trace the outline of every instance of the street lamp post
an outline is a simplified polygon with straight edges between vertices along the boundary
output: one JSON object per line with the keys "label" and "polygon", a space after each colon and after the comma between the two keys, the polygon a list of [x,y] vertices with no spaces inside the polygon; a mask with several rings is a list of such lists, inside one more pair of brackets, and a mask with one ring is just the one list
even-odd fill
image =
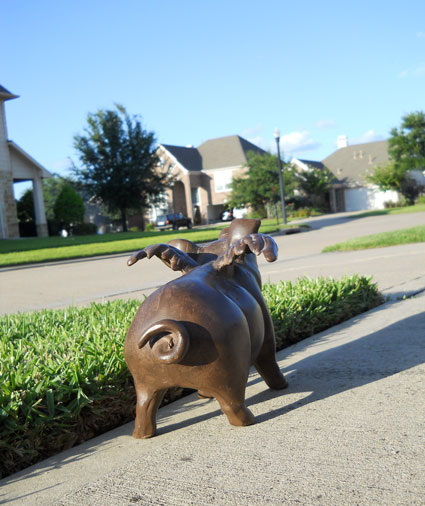
{"label": "street lamp post", "polygon": [[276,140],[277,148],[277,152],[279,171],[279,176],[280,196],[281,202],[282,214],[283,224],[287,224],[286,212],[285,205],[285,197],[284,186],[283,175],[282,171],[283,171],[280,153],[280,131],[276,128],[274,132],[274,136]]}

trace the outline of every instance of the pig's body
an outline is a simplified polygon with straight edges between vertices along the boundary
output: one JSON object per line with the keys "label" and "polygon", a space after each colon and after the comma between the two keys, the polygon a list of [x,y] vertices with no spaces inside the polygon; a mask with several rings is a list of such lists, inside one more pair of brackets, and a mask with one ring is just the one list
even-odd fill
{"label": "pig's body", "polygon": [[231,423],[235,425],[246,425],[254,423],[254,416],[245,406],[244,395],[250,366],[254,364],[267,383],[272,388],[285,388],[286,382],[275,361],[275,343],[272,322],[261,293],[261,284],[255,256],[251,253],[244,256],[243,261],[236,261],[223,267],[212,261],[195,268],[183,276],[161,287],[147,298],[140,307],[128,331],[124,349],[126,362],[133,376],[137,394],[136,418],[134,436],[140,438],[153,436],[156,428],[156,411],[163,396],[168,388],[175,386],[197,389],[202,396],[215,397]]}

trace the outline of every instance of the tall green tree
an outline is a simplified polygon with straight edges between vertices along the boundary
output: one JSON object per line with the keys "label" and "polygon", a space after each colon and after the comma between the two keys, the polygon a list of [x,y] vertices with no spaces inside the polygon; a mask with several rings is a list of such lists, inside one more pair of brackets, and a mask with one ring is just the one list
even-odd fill
{"label": "tall green tree", "polygon": [[402,122],[399,129],[393,128],[390,133],[391,136],[388,142],[388,151],[390,156],[394,163],[400,167],[406,172],[412,170],[425,170],[425,113],[421,111],[417,111],[406,115],[402,118]]}
{"label": "tall green tree", "polygon": [[46,217],[49,220],[54,220],[55,216],[54,209],[56,201],[64,186],[68,184],[75,187],[75,182],[68,178],[61,176],[57,174],[53,174],[52,177],[46,178],[42,181],[44,203],[45,207]]}
{"label": "tall green tree", "polygon": [[34,206],[33,189],[27,189],[21,196],[17,203],[17,210],[18,220],[22,223],[35,222],[35,213]]}
{"label": "tall green tree", "polygon": [[404,116],[399,129],[393,128],[390,133],[392,135],[388,141],[388,151],[390,158],[390,162],[385,166],[379,166],[375,168],[371,174],[366,177],[368,181],[376,185],[383,190],[394,190],[400,192],[405,198],[408,204],[413,204],[419,193],[423,190],[424,186],[417,182],[412,175],[411,171],[417,170],[421,172],[425,171],[425,112],[418,111]]}
{"label": "tall green tree", "polygon": [[[243,176],[232,179],[232,191],[231,200],[229,204],[233,207],[243,207],[249,204],[259,215],[266,216],[266,205],[274,205],[280,201],[279,173],[278,162],[277,156],[270,153],[263,154],[251,151],[247,153],[247,171]],[[292,169],[288,164],[282,163],[285,191],[285,197],[287,198],[293,194],[295,183]]]}
{"label": "tall green tree", "polygon": [[154,134],[143,129],[141,122],[137,116],[130,116],[122,106],[116,105],[116,110],[101,110],[88,115],[85,135],[75,135],[74,140],[74,145],[78,153],[82,168],[74,168],[74,172],[85,191],[103,202],[111,213],[120,212],[123,231],[127,231],[127,217],[129,211],[143,211],[149,203],[158,201],[169,180],[167,174],[160,173],[157,169],[158,161],[155,151],[155,141]]}
{"label": "tall green tree", "polygon": [[84,212],[85,210],[83,200],[74,188],[70,184],[66,184],[62,188],[56,200],[54,207],[54,215],[56,220],[61,226],[68,230],[74,225],[82,223],[84,218]]}
{"label": "tall green tree", "polygon": [[306,204],[314,207],[325,208],[326,206],[326,194],[329,190],[330,184],[334,178],[333,174],[325,167],[321,168],[315,167],[309,167],[309,170],[294,170],[294,177],[299,189],[305,200]]}

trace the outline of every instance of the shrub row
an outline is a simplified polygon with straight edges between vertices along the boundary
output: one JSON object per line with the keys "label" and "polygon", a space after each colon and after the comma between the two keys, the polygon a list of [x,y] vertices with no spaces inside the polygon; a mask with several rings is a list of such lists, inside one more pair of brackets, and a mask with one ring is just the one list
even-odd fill
{"label": "shrub row", "polygon": [[[124,362],[122,350],[126,331],[139,305],[139,300],[109,302],[104,304],[92,303],[90,307],[9,315],[0,318],[0,465],[0,476],[5,476],[128,421],[134,417],[135,394],[131,377]],[[278,349],[331,326],[379,304],[382,298],[369,278],[354,276],[337,281],[327,279],[309,280],[303,279],[296,283],[285,283],[264,286],[264,293],[276,327]],[[168,402],[181,395],[183,389],[173,389],[164,402]]]}

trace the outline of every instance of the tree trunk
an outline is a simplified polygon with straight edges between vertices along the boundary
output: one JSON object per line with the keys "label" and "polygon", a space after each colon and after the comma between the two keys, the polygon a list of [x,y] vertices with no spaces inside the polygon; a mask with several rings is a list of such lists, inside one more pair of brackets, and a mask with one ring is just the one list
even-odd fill
{"label": "tree trunk", "polygon": [[121,219],[123,232],[127,232],[128,231],[127,226],[127,216],[126,209],[124,208],[122,209],[121,210]]}

